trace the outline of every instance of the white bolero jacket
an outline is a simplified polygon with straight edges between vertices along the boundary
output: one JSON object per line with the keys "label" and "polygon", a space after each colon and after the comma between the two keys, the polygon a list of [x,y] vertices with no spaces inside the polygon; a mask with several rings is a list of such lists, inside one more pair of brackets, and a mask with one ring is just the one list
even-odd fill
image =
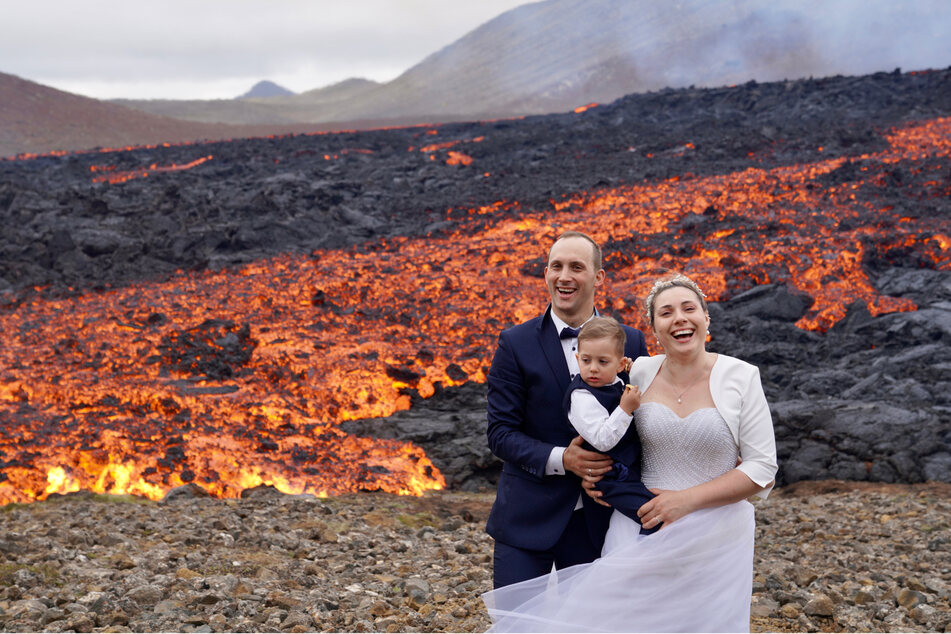
{"label": "white bolero jacket", "polygon": [[[710,375],[710,391],[716,408],[727,424],[738,447],[742,463],[736,468],[744,473],[756,484],[765,487],[773,481],[778,468],[772,419],[760,379],[758,367],[733,357],[718,354]],[[630,371],[630,382],[637,385],[643,394],[654,380],[666,355],[657,356],[636,358]],[[765,489],[755,495],[765,499],[770,489]]]}

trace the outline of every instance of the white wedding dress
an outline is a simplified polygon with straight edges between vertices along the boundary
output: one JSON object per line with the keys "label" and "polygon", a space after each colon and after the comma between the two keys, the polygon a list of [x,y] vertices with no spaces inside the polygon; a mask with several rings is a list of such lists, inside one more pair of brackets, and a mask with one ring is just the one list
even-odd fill
{"label": "white wedding dress", "polygon": [[[652,535],[639,535],[640,525],[618,512],[613,513],[601,558],[591,563],[571,567],[537,578],[491,591],[482,596],[494,623],[491,632],[583,632],[748,631],[752,582],[754,519],[752,504],[744,500],[730,505],[693,512]],[[714,478],[735,468],[739,451],[726,423],[715,408],[699,409],[682,419],[662,403],[645,402],[634,414],[643,449],[642,479],[649,488],[684,489]]]}

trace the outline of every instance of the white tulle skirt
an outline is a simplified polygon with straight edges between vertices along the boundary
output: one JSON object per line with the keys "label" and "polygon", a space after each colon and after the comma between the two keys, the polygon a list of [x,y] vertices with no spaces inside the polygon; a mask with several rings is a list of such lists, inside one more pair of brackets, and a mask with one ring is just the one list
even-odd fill
{"label": "white tulle skirt", "polygon": [[613,513],[602,557],[594,562],[555,571],[548,575],[488,592],[482,596],[493,622],[492,632],[749,632],[749,624],[755,527],[753,507],[745,500],[731,505],[698,511],[682,518],[652,535],[639,535],[639,524],[617,512]]}

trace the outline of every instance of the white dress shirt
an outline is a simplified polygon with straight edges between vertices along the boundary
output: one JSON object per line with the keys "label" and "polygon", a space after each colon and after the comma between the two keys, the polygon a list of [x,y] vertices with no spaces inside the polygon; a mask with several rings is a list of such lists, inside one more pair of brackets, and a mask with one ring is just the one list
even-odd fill
{"label": "white dress shirt", "polygon": [[[577,351],[577,337],[560,339],[571,379],[578,374],[579,368],[576,355]],[[555,446],[552,450],[546,465],[546,475],[565,475],[566,471],[563,462],[563,454],[567,447],[559,447]],[[558,317],[552,310],[550,316],[554,324],[557,333],[561,332],[563,328],[570,326]],[[593,313],[591,317],[596,316]]]}
{"label": "white dress shirt", "polygon": [[[613,448],[625,434],[630,426],[632,419],[632,415],[627,413],[618,405],[610,414],[592,393],[584,389],[577,389],[572,393],[568,418],[574,428],[585,440],[599,451],[605,452]],[[616,376],[612,384],[621,383],[621,378]]]}

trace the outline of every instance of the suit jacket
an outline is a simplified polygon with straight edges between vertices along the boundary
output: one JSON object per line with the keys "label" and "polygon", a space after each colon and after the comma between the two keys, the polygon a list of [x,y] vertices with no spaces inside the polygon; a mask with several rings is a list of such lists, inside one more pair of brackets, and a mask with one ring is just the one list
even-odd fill
{"label": "suit jacket", "polygon": [[[490,450],[504,462],[496,497],[486,527],[489,534],[498,541],[519,548],[542,550],[552,547],[564,531],[582,491],[580,478],[572,474],[545,476],[545,467],[554,446],[567,446],[576,435],[561,404],[571,379],[559,337],[551,318],[549,306],[544,315],[502,331],[488,376],[487,409],[487,436]],[[586,495],[582,495],[589,532],[598,548],[603,542],[612,509],[598,505]],[[648,355],[644,338],[640,331],[624,326],[627,340],[624,354],[632,358]]]}

